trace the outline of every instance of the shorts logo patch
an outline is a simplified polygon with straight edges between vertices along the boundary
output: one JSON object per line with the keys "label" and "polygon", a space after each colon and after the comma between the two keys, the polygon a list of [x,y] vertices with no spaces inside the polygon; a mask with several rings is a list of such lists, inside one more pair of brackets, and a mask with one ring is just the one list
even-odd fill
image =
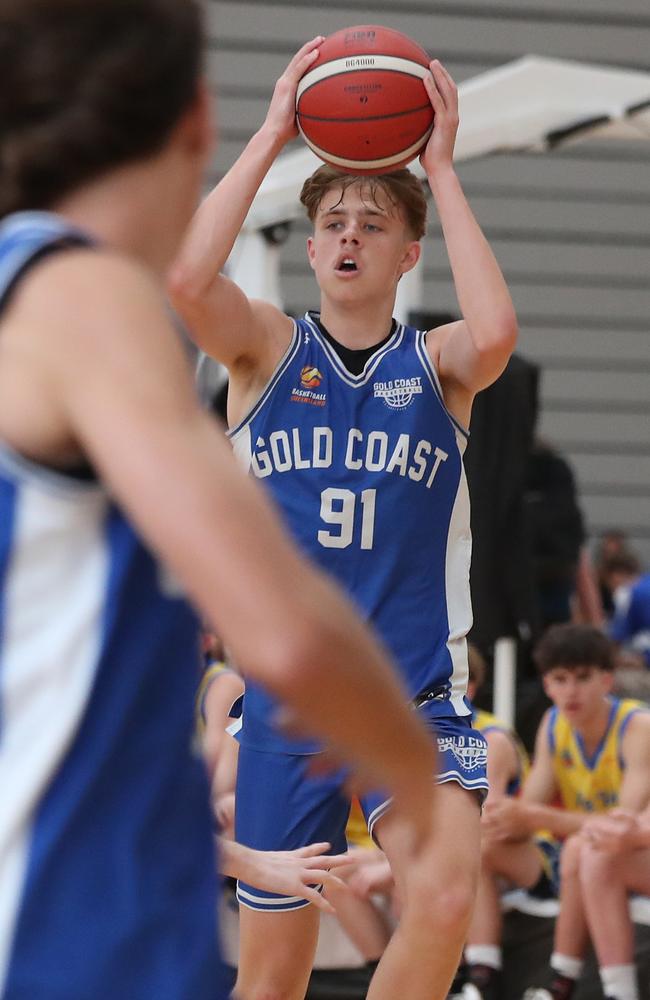
{"label": "shorts logo patch", "polygon": [[466,771],[473,771],[485,768],[487,764],[487,745],[483,739],[473,736],[458,736],[456,737],[438,737],[437,740],[439,753],[450,752],[459,765]]}

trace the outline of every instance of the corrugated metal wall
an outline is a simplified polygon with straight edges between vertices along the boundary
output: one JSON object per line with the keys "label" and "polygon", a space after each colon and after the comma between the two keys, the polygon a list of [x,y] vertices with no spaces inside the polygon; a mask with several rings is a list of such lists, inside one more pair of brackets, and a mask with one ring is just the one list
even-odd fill
{"label": "corrugated metal wall", "polygon": [[[469,199],[506,272],[522,328],[520,352],[543,366],[541,433],[563,450],[577,474],[583,506],[592,535],[610,527],[626,529],[648,564],[650,554],[650,142],[585,144],[546,155],[499,155],[461,165],[460,172]],[[207,0],[211,38],[209,73],[218,91],[221,144],[214,167],[217,175],[229,167],[263,118],[274,81],[296,48],[307,38],[358,23],[379,23],[408,33],[443,61],[458,82],[527,53],[647,70],[650,64],[650,0],[448,0],[436,3],[396,0],[268,3],[263,0]],[[303,253],[307,225],[296,224],[283,251],[283,291],[288,309],[298,312],[316,304],[316,290]],[[425,304],[434,311],[456,311],[456,302],[438,226],[433,218],[425,247]]]}

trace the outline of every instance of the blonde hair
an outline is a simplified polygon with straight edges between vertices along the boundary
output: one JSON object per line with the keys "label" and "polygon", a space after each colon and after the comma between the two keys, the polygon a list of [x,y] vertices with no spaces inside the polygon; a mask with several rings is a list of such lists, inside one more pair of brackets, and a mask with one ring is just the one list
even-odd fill
{"label": "blonde hair", "polygon": [[427,202],[421,182],[407,168],[380,175],[360,176],[341,171],[328,165],[319,167],[304,183],[300,195],[300,201],[305,207],[310,221],[314,222],[319,207],[325,194],[334,187],[341,187],[343,194],[349,187],[359,184],[364,197],[367,193],[368,200],[377,203],[377,190],[383,191],[393,205],[401,210],[412,239],[420,240],[426,231]]}

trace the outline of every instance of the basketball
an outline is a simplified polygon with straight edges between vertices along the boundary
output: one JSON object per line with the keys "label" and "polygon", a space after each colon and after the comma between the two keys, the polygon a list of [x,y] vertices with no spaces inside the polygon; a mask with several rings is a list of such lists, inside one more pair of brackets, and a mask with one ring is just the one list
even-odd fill
{"label": "basketball", "polygon": [[296,101],[297,124],[305,141],[317,156],[336,168],[355,174],[379,174],[398,169],[413,160],[423,149],[433,129],[433,110],[423,82],[431,59],[423,48],[400,32],[379,26],[362,25],[341,30],[326,38],[314,63],[299,82]]}

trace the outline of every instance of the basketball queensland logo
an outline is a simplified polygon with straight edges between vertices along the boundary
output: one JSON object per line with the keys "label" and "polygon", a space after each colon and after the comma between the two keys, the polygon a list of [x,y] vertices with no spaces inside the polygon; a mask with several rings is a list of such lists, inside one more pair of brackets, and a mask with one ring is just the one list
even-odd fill
{"label": "basketball queensland logo", "polygon": [[325,406],[326,400],[326,393],[314,391],[320,387],[323,380],[323,375],[316,367],[310,366],[304,366],[300,372],[300,387],[293,387],[290,398],[292,402],[305,403],[321,407]]}
{"label": "basketball queensland logo", "polygon": [[381,398],[390,409],[403,409],[410,405],[415,395],[420,395],[423,391],[420,376],[408,378],[399,378],[382,382],[374,382],[373,387],[375,398]]}

